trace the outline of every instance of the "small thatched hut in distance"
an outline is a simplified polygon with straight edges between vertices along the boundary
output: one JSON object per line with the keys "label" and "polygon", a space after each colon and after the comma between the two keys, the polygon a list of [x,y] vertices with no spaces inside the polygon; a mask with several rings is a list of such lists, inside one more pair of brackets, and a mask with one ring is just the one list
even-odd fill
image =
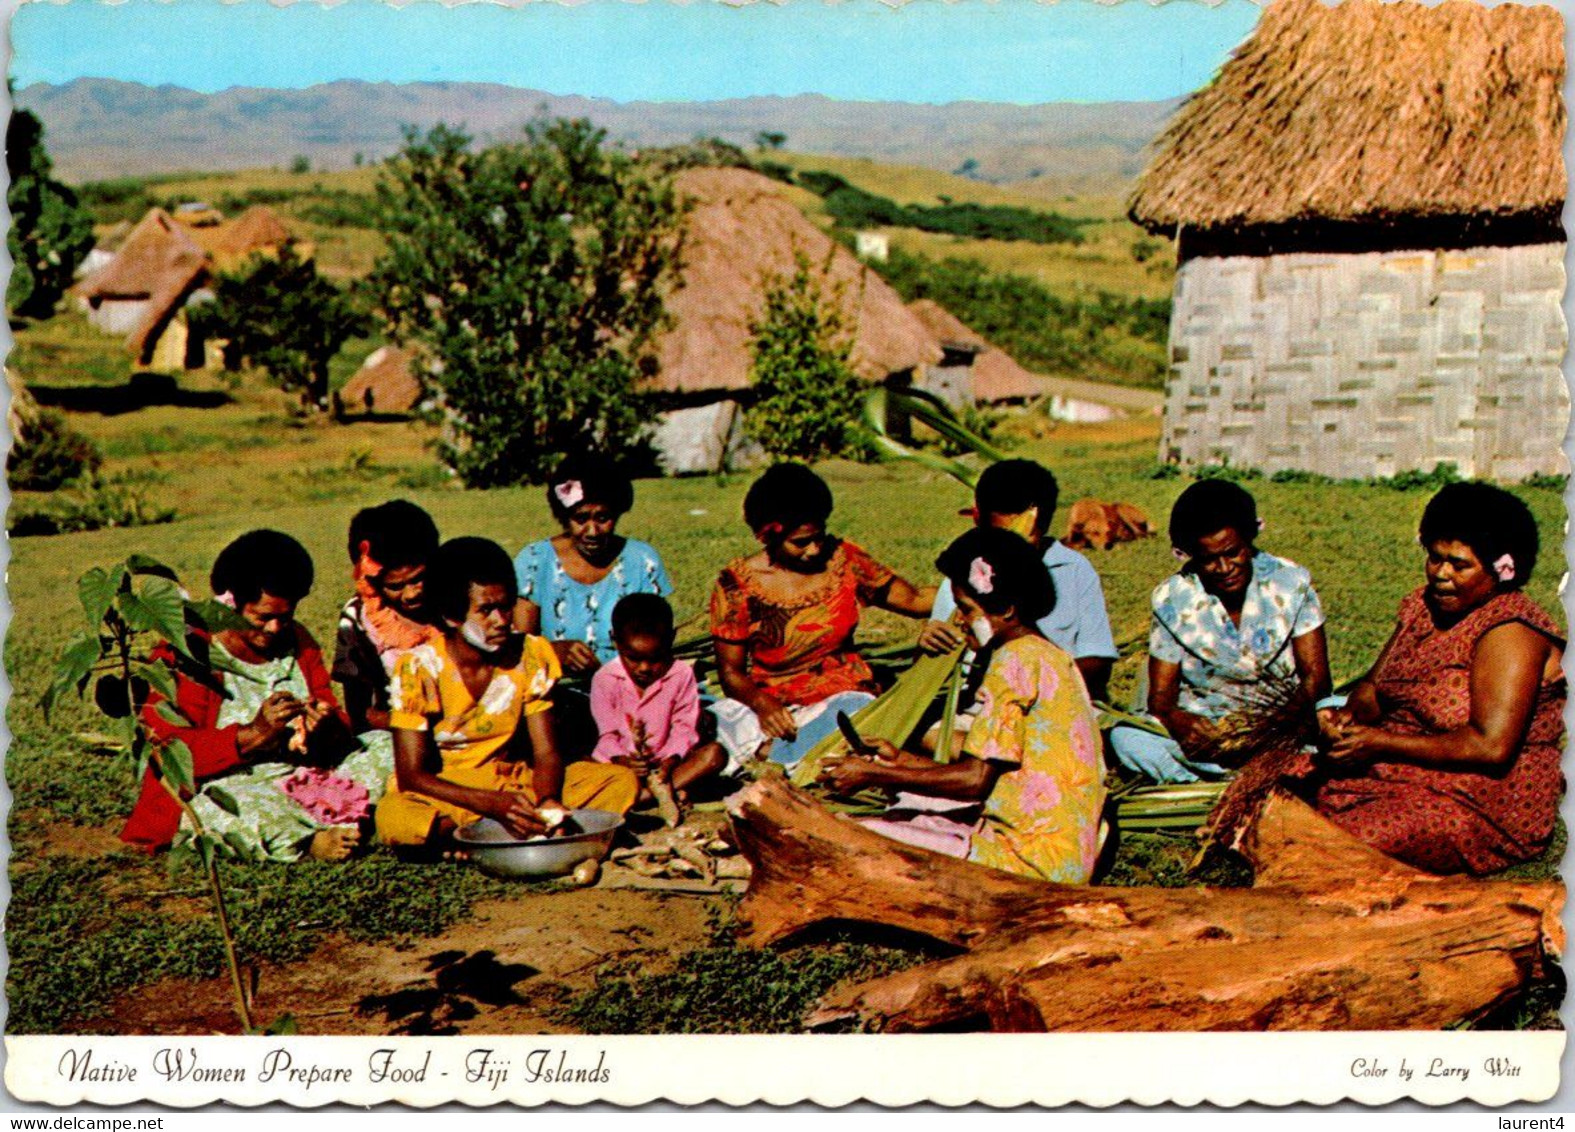
{"label": "small thatched hut in distance", "polygon": [[[278,216],[264,206],[255,206],[233,221],[190,227],[159,208],[152,208],[128,235],[112,258],[73,288],[92,325],[108,333],[123,334],[137,364],[164,371],[200,367],[206,363],[205,343],[188,333],[182,313],[187,305],[202,298],[202,289],[217,272],[234,271],[252,254],[274,255],[293,238]],[[303,254],[310,255],[310,248],[302,246]]]}
{"label": "small thatched hut in distance", "polygon": [[935,339],[886,282],[812,224],[769,178],[738,168],[694,168],[677,175],[676,189],[694,202],[686,220],[679,282],[665,302],[672,323],[656,342],[657,369],[645,388],[659,396],[664,409],[654,440],[665,469],[675,473],[713,471],[729,462],[742,445],[742,415],[750,386],[752,325],[762,314],[767,279],[792,276],[797,250],[821,273],[822,295],[837,303],[853,338],[851,364],[856,373],[870,382],[923,380],[926,366],[940,362],[943,352]]}
{"label": "small thatched hut in distance", "polygon": [[1567,337],[1560,306],[1564,284],[1563,24],[1556,9],[1447,1],[1437,8],[1409,2],[1277,0],[1213,82],[1179,109],[1130,203],[1134,221],[1179,243],[1162,457],[1190,464],[1227,462],[1270,470],[1305,469],[1338,476],[1388,475],[1451,461],[1465,474],[1512,480],[1561,468],[1568,399],[1560,364]]}
{"label": "small thatched hut in distance", "polygon": [[[208,256],[189,231],[161,209],[153,208],[137,224],[110,262],[77,285],[75,292],[85,308],[90,324],[108,333],[124,335],[138,365],[152,364],[158,344],[178,310],[207,276]],[[179,357],[169,359],[173,367],[186,365],[185,336],[181,334]]]}
{"label": "small thatched hut in distance", "polygon": [[407,350],[392,346],[382,346],[371,353],[339,393],[345,413],[392,414],[411,412],[421,404],[424,394],[423,384],[413,371],[413,355]]}

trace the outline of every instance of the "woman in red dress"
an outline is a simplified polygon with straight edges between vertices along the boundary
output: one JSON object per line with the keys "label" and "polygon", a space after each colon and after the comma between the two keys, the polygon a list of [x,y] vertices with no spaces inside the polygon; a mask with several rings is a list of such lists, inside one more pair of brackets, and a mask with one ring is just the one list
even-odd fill
{"label": "woman in red dress", "polygon": [[1480,482],[1447,485],[1429,502],[1420,525],[1420,539],[1427,551],[1426,584],[1402,601],[1395,630],[1371,672],[1356,685],[1345,707],[1321,714],[1328,772],[1316,788],[1315,805],[1325,817],[1386,854],[1433,873],[1487,873],[1535,856],[1548,847],[1564,785],[1560,766],[1566,689],[1560,665],[1565,636],[1551,617],[1522,593],[1539,549],[1536,523],[1524,503],[1506,491]]}

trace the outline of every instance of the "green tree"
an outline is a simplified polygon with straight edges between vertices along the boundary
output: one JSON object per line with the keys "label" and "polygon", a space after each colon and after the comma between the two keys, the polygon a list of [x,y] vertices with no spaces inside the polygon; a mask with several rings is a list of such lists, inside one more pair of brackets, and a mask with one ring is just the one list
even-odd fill
{"label": "green tree", "polygon": [[43,144],[43,125],[31,111],[15,110],[7,128],[6,154],[10,185],[6,197],[12,220],[6,243],[14,267],[7,287],[7,304],[13,313],[29,317],[49,317],[62,294],[71,285],[76,267],[95,244],[91,220],[71,189],[51,177],[52,165]]}
{"label": "green tree", "polygon": [[422,137],[410,131],[403,150],[386,164],[377,192],[387,250],[374,267],[369,283],[397,339],[420,342],[431,359],[430,376],[442,390],[452,438],[442,448],[443,459],[471,486],[492,486],[540,480],[564,453],[592,450],[621,455],[638,442],[648,414],[635,390],[654,334],[665,320],[661,291],[675,269],[681,209],[669,181],[604,143],[605,134],[583,121],[559,120],[528,126],[524,143],[472,151],[468,136],[441,125]]}
{"label": "green tree", "polygon": [[347,293],[319,274],[313,260],[304,259],[287,243],[276,256],[253,256],[237,273],[220,275],[213,284],[214,301],[189,308],[194,331],[227,339],[226,362],[234,365],[243,359],[261,367],[283,388],[302,390],[317,408],[327,408],[329,363],[348,339],[362,332],[367,321]]}
{"label": "green tree", "polygon": [[785,133],[774,131],[762,131],[757,133],[755,138],[758,149],[778,151],[786,144],[787,137]]}
{"label": "green tree", "polygon": [[820,272],[801,250],[795,250],[795,269],[791,276],[770,276],[765,282],[765,306],[761,317],[751,325],[752,351],[751,383],[757,399],[746,415],[746,431],[769,451],[780,456],[802,459],[856,452],[864,447],[858,421],[864,389],[849,364],[853,343],[836,300],[823,292]]}

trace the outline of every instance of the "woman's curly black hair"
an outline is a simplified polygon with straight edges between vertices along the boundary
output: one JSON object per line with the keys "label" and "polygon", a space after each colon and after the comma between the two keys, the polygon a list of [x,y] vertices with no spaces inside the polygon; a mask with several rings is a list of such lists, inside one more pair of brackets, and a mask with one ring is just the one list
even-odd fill
{"label": "woman's curly black hair", "polygon": [[1022,623],[1032,625],[1051,613],[1057,601],[1055,586],[1039,552],[1020,536],[1010,531],[996,528],[975,528],[958,537],[936,560],[937,569],[951,581],[955,592],[965,594],[987,612],[998,616],[1012,607]]}
{"label": "woman's curly black hair", "polygon": [[460,537],[445,542],[438,548],[429,566],[425,590],[432,607],[443,620],[454,623],[464,623],[470,608],[470,586],[475,585],[498,585],[505,588],[507,604],[512,606],[518,598],[517,581],[513,563],[503,548],[493,541],[477,537]]}
{"label": "woman's curly black hair", "polygon": [[819,476],[806,466],[798,463],[779,463],[768,469],[750,487],[745,497],[743,510],[746,524],[757,534],[769,526],[776,525],[784,533],[808,523],[825,524],[833,511],[833,499],[829,488]]}
{"label": "woman's curly black hair", "polygon": [[634,497],[632,481],[612,459],[596,454],[572,454],[562,461],[548,481],[546,497],[553,516],[561,523],[566,523],[575,508],[586,503],[598,503],[606,506],[616,516],[622,516],[632,508]]}
{"label": "woman's curly black hair", "polygon": [[1172,545],[1189,556],[1197,553],[1199,540],[1225,529],[1232,529],[1245,544],[1251,545],[1257,537],[1259,526],[1256,504],[1251,494],[1234,482],[1217,479],[1203,479],[1188,486],[1177,499],[1172,509],[1169,524],[1169,536]]}
{"label": "woman's curly black hair", "polygon": [[1511,562],[1512,578],[1499,580],[1499,589],[1511,590],[1523,587],[1532,575],[1539,549],[1539,534],[1535,520],[1526,504],[1514,494],[1489,483],[1469,481],[1449,484],[1438,491],[1427,504],[1420,522],[1419,535],[1424,545],[1443,540],[1465,543],[1484,567],[1496,574],[1496,563],[1507,554]]}
{"label": "woman's curly black hair", "polygon": [[398,569],[427,564],[439,544],[438,530],[430,515],[420,507],[405,500],[393,500],[359,511],[352,519],[349,527],[348,552],[352,563],[359,562],[362,543],[366,544],[371,558],[385,569]]}
{"label": "woman's curly black hair", "polygon": [[227,594],[232,596],[237,608],[255,602],[265,593],[276,598],[298,602],[310,592],[314,579],[314,565],[308,553],[300,543],[291,536],[274,530],[261,529],[242,534],[219,553],[210,572],[210,584],[214,595]]}

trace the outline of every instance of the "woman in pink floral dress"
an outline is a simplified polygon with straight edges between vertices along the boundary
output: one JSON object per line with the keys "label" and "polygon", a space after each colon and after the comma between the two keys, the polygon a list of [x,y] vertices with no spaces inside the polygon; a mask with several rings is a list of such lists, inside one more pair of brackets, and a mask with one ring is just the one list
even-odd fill
{"label": "woman in pink floral dress", "polygon": [[[907,791],[884,819],[866,823],[886,836],[1013,873],[1061,883],[1087,884],[1100,849],[1105,777],[1096,715],[1072,657],[1040,635],[1035,625],[1054,607],[1054,586],[1037,553],[1020,536],[998,529],[976,529],[960,537],[936,563],[950,580],[974,645],[983,650],[987,665],[978,695],[979,711],[963,745],[963,758],[943,765],[875,739],[873,757],[849,756],[827,758],[821,781],[838,792],[849,793],[872,786]],[[937,798],[973,804],[970,808],[939,813],[925,802]]]}

